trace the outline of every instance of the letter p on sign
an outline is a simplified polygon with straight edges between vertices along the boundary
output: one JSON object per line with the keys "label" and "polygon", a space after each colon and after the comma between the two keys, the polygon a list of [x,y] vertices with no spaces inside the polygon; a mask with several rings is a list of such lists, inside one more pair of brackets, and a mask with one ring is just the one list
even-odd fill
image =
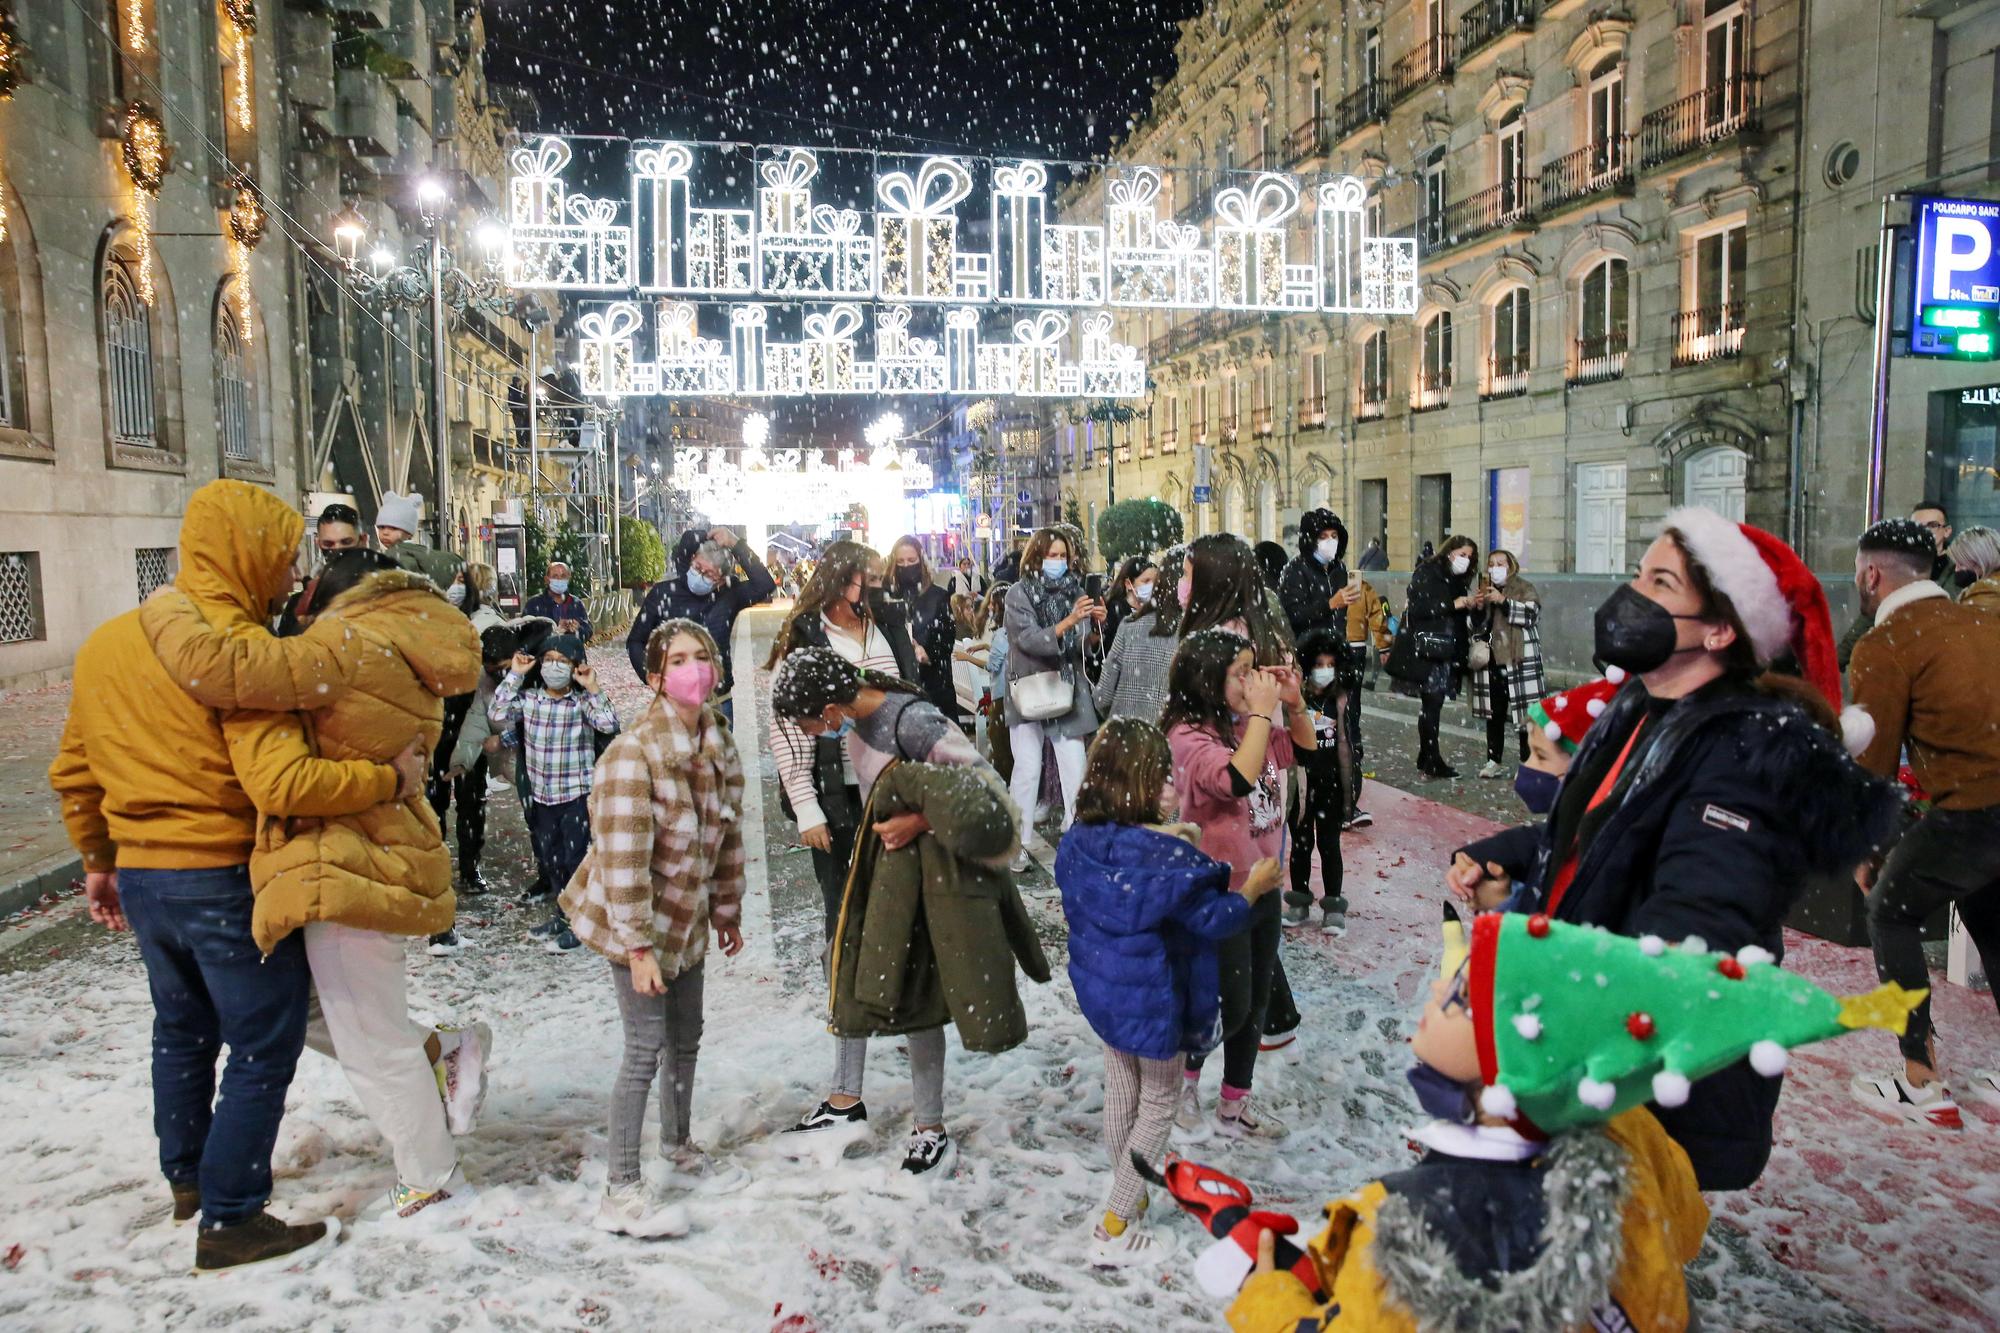
{"label": "letter p on sign", "polygon": [[1963,274],[1978,274],[1992,258],[1992,240],[1986,224],[1981,219],[1941,217],[1936,220],[1934,265],[1931,300],[1942,302],[1967,300],[1968,296],[1957,290],[1956,279]]}

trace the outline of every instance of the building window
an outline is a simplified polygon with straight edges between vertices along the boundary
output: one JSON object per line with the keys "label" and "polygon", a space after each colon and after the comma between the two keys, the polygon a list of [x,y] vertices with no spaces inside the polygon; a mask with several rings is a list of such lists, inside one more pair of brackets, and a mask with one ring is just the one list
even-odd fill
{"label": "building window", "polygon": [[1357,523],[1351,538],[1365,546],[1368,541],[1379,542],[1386,555],[1388,548],[1388,482],[1385,478],[1363,480],[1358,483],[1356,494]]}
{"label": "building window", "polygon": [[1224,378],[1222,390],[1222,414],[1219,422],[1223,443],[1233,443],[1238,434],[1241,403],[1241,381],[1239,376],[1231,375]]}
{"label": "building window", "polygon": [[1624,374],[1628,347],[1629,313],[1629,267],[1623,259],[1606,258],[1588,270],[1581,285],[1578,334],[1570,377],[1573,383],[1588,383],[1619,378]]}
{"label": "building window", "polygon": [[1452,514],[1452,479],[1449,473],[1419,475],[1417,482],[1417,534],[1419,542],[1428,542],[1440,547],[1453,531]]}
{"label": "building window", "polygon": [[1741,111],[1743,75],[1746,70],[1747,9],[1742,0],[1706,0],[1703,24],[1702,67],[1705,117],[1710,126],[1733,119]]}
{"label": "building window", "polygon": [[1588,127],[1593,189],[1605,178],[1616,175],[1625,168],[1627,147],[1624,102],[1624,68],[1620,55],[1614,54],[1607,57],[1591,71],[1588,84]]}
{"label": "building window", "polygon": [[125,259],[113,256],[106,259],[103,278],[104,352],[108,369],[114,442],[122,445],[158,448],[150,318]]}
{"label": "building window", "polygon": [[1492,309],[1491,341],[1485,397],[1493,398],[1517,396],[1527,391],[1530,365],[1531,303],[1527,287],[1516,287],[1502,296]]}
{"label": "building window", "polygon": [[1310,114],[1310,124],[1316,134],[1324,121],[1324,95],[1323,80],[1320,73],[1315,72],[1312,77],[1309,90],[1308,102]]}
{"label": "building window", "polygon": [[240,462],[257,462],[254,398],[250,371],[233,312],[225,301],[216,321],[214,344],[214,364],[220,437],[225,459]]}
{"label": "building window", "polygon": [[1436,249],[1444,238],[1447,203],[1446,158],[1442,146],[1428,154],[1420,162],[1418,169],[1421,183],[1419,229],[1419,241],[1425,250]]}
{"label": "building window", "polygon": [[1380,82],[1381,56],[1381,42],[1379,28],[1364,29],[1362,45],[1361,82],[1363,87],[1372,87]]}
{"label": "building window", "polygon": [[1674,362],[1681,365],[1740,356],[1744,329],[1744,292],[1747,228],[1741,221],[1694,237],[1689,244],[1685,261],[1681,310],[1676,316]]}
{"label": "building window", "polygon": [[1501,216],[1511,219],[1525,207],[1524,182],[1525,174],[1524,137],[1525,114],[1522,107],[1516,106],[1507,112],[1499,124],[1496,140],[1496,167]]}
{"label": "building window", "polygon": [[1179,401],[1177,396],[1167,395],[1162,402],[1161,428],[1159,436],[1159,449],[1162,454],[1175,453],[1178,447]]}
{"label": "building window", "polygon": [[155,591],[173,580],[178,562],[175,547],[137,548],[135,552],[135,571],[138,602],[142,603]]}
{"label": "building window", "polygon": [[1364,338],[1362,346],[1360,377],[1360,391],[1355,410],[1357,421],[1383,417],[1390,390],[1387,332],[1378,330]]}
{"label": "building window", "polygon": [[1450,64],[1450,49],[1448,43],[1450,20],[1449,10],[1446,0],[1425,0],[1424,29],[1420,36],[1420,42],[1426,47],[1429,54],[1428,64],[1431,69],[1441,71]]}
{"label": "building window", "polygon": [[1275,433],[1275,401],[1274,368],[1269,362],[1258,367],[1256,374],[1256,400],[1253,410],[1253,433],[1260,438],[1267,438]]}
{"label": "building window", "polygon": [[1260,123],[1260,168],[1264,170],[1274,170],[1281,166],[1276,135],[1273,123],[1267,110]]}
{"label": "building window", "polygon": [[34,641],[46,637],[38,552],[0,552],[0,644]]}
{"label": "building window", "polygon": [[1306,354],[1302,368],[1302,391],[1300,416],[1303,424],[1313,426],[1322,425],[1326,419],[1325,351],[1321,349],[1314,349]]}
{"label": "building window", "polygon": [[[0,426],[12,427],[18,424],[19,418],[14,407],[16,378],[13,365],[13,353],[17,338],[12,328],[14,314],[11,302],[4,288],[0,288]],[[11,258],[0,253],[0,259]]]}
{"label": "building window", "polygon": [[1452,314],[1448,311],[1438,311],[1423,325],[1415,391],[1412,400],[1412,410],[1422,411],[1445,407],[1448,403],[1451,384],[1453,352],[1453,331]]}

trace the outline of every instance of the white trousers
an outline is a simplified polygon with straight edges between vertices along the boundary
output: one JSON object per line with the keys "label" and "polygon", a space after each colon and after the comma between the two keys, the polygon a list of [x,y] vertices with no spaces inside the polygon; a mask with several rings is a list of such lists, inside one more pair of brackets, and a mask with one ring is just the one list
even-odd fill
{"label": "white trousers", "polygon": [[305,946],[313,978],[315,999],[308,1023],[307,1046],[340,1062],[362,1107],[391,1145],[399,1182],[407,1187],[431,1191],[445,1184],[458,1162],[433,1070],[423,1048],[433,1029],[411,1022],[407,1010],[405,937],[315,921],[304,926]]}
{"label": "white trousers", "polygon": [[[1021,815],[1021,834],[1024,844],[1034,836],[1034,814],[1042,783],[1044,728],[1040,722],[1024,722],[1010,726],[1009,731],[1013,760],[1010,794]],[[1049,738],[1054,751],[1064,806],[1063,830],[1067,830],[1073,820],[1076,798],[1086,767],[1086,746],[1081,738]]]}

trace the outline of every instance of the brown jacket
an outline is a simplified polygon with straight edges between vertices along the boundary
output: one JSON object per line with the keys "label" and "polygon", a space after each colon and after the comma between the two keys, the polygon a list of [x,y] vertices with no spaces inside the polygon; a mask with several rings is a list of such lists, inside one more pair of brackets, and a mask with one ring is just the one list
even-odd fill
{"label": "brown jacket", "polygon": [[1847,673],[1853,702],[1867,709],[1875,727],[1874,737],[1858,761],[1876,775],[1893,777],[1905,744],[1918,782],[1940,808],[1966,810],[2000,805],[2000,689],[1994,689],[1990,666],[2000,659],[2000,618],[1953,603],[1936,584],[1921,580],[1886,598],[1875,625],[1857,644]]}
{"label": "brown jacket", "polygon": [[1365,579],[1359,583],[1360,598],[1347,608],[1346,638],[1349,643],[1371,643],[1377,651],[1386,650],[1393,641],[1387,627],[1388,613],[1386,603]]}
{"label": "brown jacket", "polygon": [[2000,614],[2000,575],[1992,575],[1975,582],[1959,593],[1958,604],[1991,614]]}

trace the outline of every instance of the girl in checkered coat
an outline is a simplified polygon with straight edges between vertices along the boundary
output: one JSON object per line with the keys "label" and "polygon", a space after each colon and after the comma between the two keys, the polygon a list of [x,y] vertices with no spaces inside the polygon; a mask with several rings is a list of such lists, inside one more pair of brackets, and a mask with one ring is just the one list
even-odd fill
{"label": "girl in checkered coat", "polygon": [[1478,776],[1489,779],[1505,778],[1514,771],[1506,762],[1506,742],[1510,729],[1516,736],[1520,763],[1528,761],[1528,711],[1547,691],[1539,637],[1539,595],[1533,584],[1521,577],[1519,562],[1511,552],[1498,548],[1490,552],[1475,594],[1472,616],[1475,636],[1490,645],[1490,658],[1484,670],[1471,670],[1473,712],[1487,722],[1487,758]]}
{"label": "girl in checkered coat", "polygon": [[744,777],[732,733],[712,701],[722,657],[707,630],[690,620],[674,619],[657,626],[646,643],[645,666],[655,696],[636,724],[613,740],[597,762],[589,802],[592,849],[560,899],[580,941],[607,958],[624,1031],[624,1058],[611,1094],[607,1187],[594,1225],[636,1238],[683,1235],[690,1225],[683,1205],[649,1197],[640,1170],[640,1145],[646,1101],[657,1074],[664,1068],[670,1081],[660,1089],[662,1147],[677,1187],[720,1191],[746,1182],[742,1169],[713,1163],[689,1138],[693,1081],[702,1028],[703,964],[711,930],[725,957],[741,950],[740,907],[745,878],[741,823]]}

